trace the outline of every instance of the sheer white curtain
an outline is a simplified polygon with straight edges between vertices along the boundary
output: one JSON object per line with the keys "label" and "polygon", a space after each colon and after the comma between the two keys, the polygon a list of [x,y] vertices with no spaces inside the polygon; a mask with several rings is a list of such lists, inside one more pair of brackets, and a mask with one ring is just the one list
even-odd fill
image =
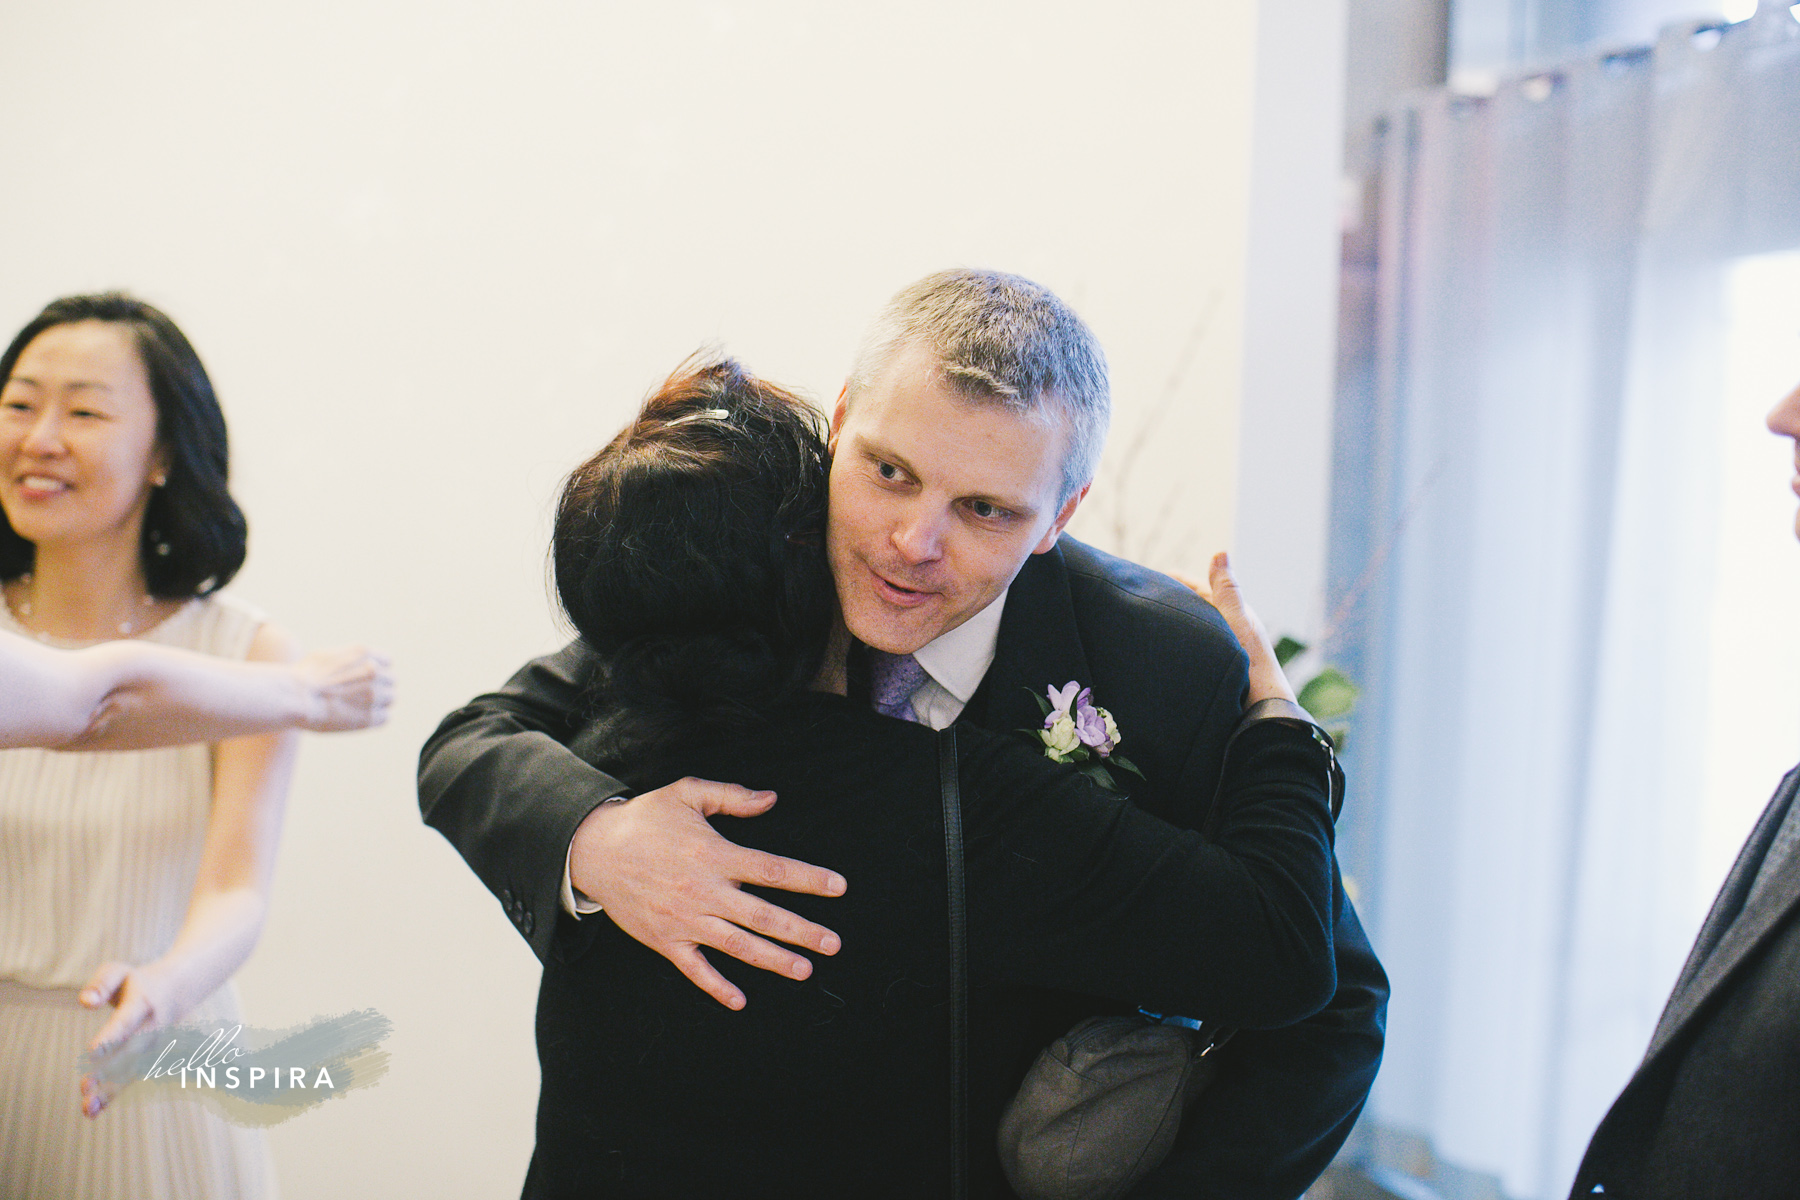
{"label": "sheer white curtain", "polygon": [[1416,1137],[1442,1161],[1491,1176],[1520,1200],[1563,1195],[1592,1129],[1640,1056],[1699,919],[1701,806],[1720,679],[1709,669],[1720,497],[1728,295],[1743,260],[1800,246],[1800,21],[1767,0],[1754,19],[1720,29],[1693,23],[1668,28],[1654,48],[1581,60],[1503,83],[1491,98],[1419,95],[1387,121],[1360,277],[1349,282],[1333,494],[1333,654],[1367,688],[1350,750],[1354,791],[1341,846],[1393,985],[1387,1058],[1366,1119]]}

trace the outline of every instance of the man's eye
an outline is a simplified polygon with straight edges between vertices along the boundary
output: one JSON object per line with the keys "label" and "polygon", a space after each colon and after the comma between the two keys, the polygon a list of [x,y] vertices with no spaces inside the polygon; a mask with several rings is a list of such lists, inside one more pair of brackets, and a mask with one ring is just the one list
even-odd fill
{"label": "man's eye", "polygon": [[998,519],[1006,514],[1005,510],[990,502],[984,500],[976,499],[969,502],[970,511],[979,519],[988,520]]}
{"label": "man's eye", "polygon": [[901,477],[901,473],[898,467],[893,464],[884,462],[877,462],[877,470],[880,478],[886,481],[898,481]]}

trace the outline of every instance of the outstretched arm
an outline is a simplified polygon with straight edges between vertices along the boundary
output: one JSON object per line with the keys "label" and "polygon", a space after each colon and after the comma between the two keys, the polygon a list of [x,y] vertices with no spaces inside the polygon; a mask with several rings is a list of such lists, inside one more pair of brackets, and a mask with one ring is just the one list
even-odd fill
{"label": "outstretched arm", "polygon": [[64,750],[124,750],[209,741],[286,729],[308,729],[321,732],[360,729],[382,724],[392,697],[393,681],[386,656],[359,646],[319,652],[292,664],[235,662],[136,641],[117,641],[75,651],[55,650],[11,633],[0,632],[0,746],[35,746]]}
{"label": "outstretched arm", "polygon": [[698,947],[710,946],[758,967],[805,979],[812,967],[807,959],[768,940],[774,939],[829,955],[837,950],[837,935],[741,890],[744,883],[827,896],[843,893],[843,877],[810,864],[736,846],[715,832],[704,818],[716,815],[749,816],[764,811],[776,798],[729,784],[687,779],[614,804],[606,801],[632,795],[629,786],[580,760],[566,745],[582,729],[583,697],[594,663],[580,641],[528,664],[499,691],[481,696],[447,717],[421,751],[419,798],[425,821],[447,837],[496,897],[541,960],[548,955],[561,901],[565,862],[573,890],[597,902],[625,932],[666,957],[707,993],[729,1007],[742,1008],[743,994],[710,966]]}
{"label": "outstretched arm", "polygon": [[[1337,988],[1326,1008],[1297,1023],[1278,1029],[1240,1031],[1224,1049],[1218,1075],[1185,1118],[1175,1147],[1163,1164],[1132,1189],[1131,1200],[1186,1200],[1199,1196],[1215,1200],[1295,1200],[1316,1180],[1348,1137],[1375,1078],[1383,1049],[1388,983],[1333,866],[1333,943]],[[1223,592],[1215,570],[1212,597],[1250,654],[1254,681],[1258,657],[1253,634],[1227,610],[1237,601],[1235,585]]]}

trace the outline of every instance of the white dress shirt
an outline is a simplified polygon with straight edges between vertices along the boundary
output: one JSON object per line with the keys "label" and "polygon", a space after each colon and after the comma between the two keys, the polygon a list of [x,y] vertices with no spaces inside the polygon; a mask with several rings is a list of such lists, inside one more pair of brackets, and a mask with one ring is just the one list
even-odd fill
{"label": "white dress shirt", "polygon": [[927,678],[912,695],[912,707],[921,722],[935,729],[942,729],[954,722],[980,685],[996,654],[998,630],[1007,593],[1003,591],[994,601],[962,624],[943,634],[915,652],[914,657],[926,671]]}
{"label": "white dress shirt", "polygon": [[[1004,590],[990,604],[958,626],[942,634],[913,654],[928,677],[912,694],[911,707],[920,721],[934,729],[943,729],[955,721],[980,685],[996,654],[998,632],[1008,590]],[[573,891],[570,870],[571,842],[562,877],[561,897],[564,910],[577,917],[601,911],[601,906]],[[606,803],[623,799],[615,796]]]}

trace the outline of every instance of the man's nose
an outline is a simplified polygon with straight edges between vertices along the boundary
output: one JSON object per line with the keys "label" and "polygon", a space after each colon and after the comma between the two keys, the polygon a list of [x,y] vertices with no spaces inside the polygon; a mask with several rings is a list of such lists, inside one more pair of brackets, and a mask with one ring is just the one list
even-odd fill
{"label": "man's nose", "polygon": [[896,550],[906,562],[917,565],[933,561],[941,557],[944,537],[944,519],[943,514],[921,507],[908,510],[894,527],[891,539]]}

